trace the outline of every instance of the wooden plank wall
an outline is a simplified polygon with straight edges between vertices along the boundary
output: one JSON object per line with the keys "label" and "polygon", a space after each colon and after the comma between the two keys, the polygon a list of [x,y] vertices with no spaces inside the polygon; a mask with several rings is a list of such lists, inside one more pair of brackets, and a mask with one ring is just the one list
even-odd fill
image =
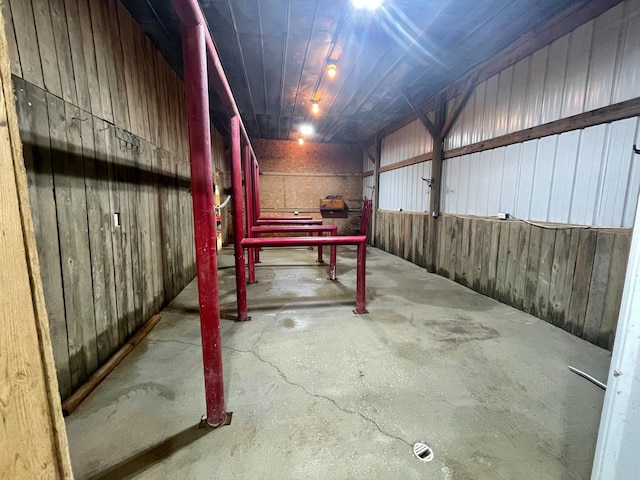
{"label": "wooden plank wall", "polygon": [[[552,225],[538,226],[515,220],[500,220],[481,217],[444,215],[435,221],[429,214],[378,210],[375,237],[376,246],[495,299],[536,316],[603,348],[612,349],[622,293],[631,237],[630,229],[556,228]],[[434,248],[427,244],[427,232],[438,221],[438,240]]]}
{"label": "wooden plank wall", "polygon": [[[176,296],[195,275],[193,224],[189,179],[188,144],[183,85],[128,12],[117,0],[5,0],[3,4],[20,130],[28,179],[38,251],[61,397],[65,398],[118,349],[144,322]],[[217,169],[225,171],[222,136],[213,131],[213,147]]]}

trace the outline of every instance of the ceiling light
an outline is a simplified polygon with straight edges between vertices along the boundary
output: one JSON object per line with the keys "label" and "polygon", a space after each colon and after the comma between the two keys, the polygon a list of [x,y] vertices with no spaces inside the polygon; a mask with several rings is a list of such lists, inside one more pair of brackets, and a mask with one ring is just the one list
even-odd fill
{"label": "ceiling light", "polygon": [[311,109],[313,114],[317,115],[319,112],[319,102],[316,100],[312,100],[312,105]]}
{"label": "ceiling light", "polygon": [[312,126],[308,124],[305,124],[300,127],[300,134],[303,135],[311,135],[313,132],[313,128]]}
{"label": "ceiling light", "polygon": [[363,9],[365,8],[371,11],[375,10],[376,9],[381,6],[383,0],[352,0],[352,2],[353,6],[357,9]]}
{"label": "ceiling light", "polygon": [[303,145],[304,143],[304,138],[301,134],[298,138],[298,143],[299,145]]}
{"label": "ceiling light", "polygon": [[334,78],[336,76],[337,70],[336,62],[332,60],[330,60],[327,66],[327,73],[330,78]]}

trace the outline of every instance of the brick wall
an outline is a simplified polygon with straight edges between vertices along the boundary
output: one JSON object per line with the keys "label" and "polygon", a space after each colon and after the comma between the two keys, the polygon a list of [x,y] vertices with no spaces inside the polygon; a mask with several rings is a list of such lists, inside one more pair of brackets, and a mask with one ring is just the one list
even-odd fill
{"label": "brick wall", "polygon": [[341,195],[352,211],[348,219],[325,219],[325,225],[338,225],[340,234],[354,234],[350,227],[359,227],[359,216],[352,215],[361,208],[362,184],[361,172],[362,156],[360,148],[354,145],[313,143],[308,142],[301,146],[296,141],[252,140],[252,144],[260,164],[261,172],[260,178],[261,210],[262,216],[277,215],[292,215],[294,211],[320,219],[319,200],[329,195]]}

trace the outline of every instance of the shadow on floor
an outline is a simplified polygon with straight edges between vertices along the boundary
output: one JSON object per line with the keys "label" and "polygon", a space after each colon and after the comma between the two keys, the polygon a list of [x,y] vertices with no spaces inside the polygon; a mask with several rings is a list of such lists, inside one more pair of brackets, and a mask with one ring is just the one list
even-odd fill
{"label": "shadow on floor", "polygon": [[88,477],[88,480],[122,480],[132,478],[191,444],[214,430],[203,428],[197,428],[200,426],[195,425],[161,442],[114,466],[103,472],[97,473]]}

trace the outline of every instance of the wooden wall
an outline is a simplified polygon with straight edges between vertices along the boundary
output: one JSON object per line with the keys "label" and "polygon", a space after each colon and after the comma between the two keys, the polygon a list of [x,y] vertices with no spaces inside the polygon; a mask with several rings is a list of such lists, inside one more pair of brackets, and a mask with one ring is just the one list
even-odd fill
{"label": "wooden wall", "polygon": [[[61,397],[68,396],[151,316],[170,300],[195,276],[192,211],[189,184],[188,144],[183,84],[121,4],[114,0],[5,0],[2,5],[9,44],[14,86],[37,243]],[[222,137],[213,131],[213,146],[217,170],[225,171]]]}
{"label": "wooden wall", "polygon": [[[479,292],[545,320],[590,342],[608,349],[612,348],[621,299],[631,236],[630,229],[574,228],[549,224],[536,225],[516,220],[500,220],[483,217],[444,215],[434,220],[430,214],[379,210],[377,214],[375,241],[377,247],[417,264]],[[428,230],[437,228],[437,241],[433,245],[429,243]]]}

